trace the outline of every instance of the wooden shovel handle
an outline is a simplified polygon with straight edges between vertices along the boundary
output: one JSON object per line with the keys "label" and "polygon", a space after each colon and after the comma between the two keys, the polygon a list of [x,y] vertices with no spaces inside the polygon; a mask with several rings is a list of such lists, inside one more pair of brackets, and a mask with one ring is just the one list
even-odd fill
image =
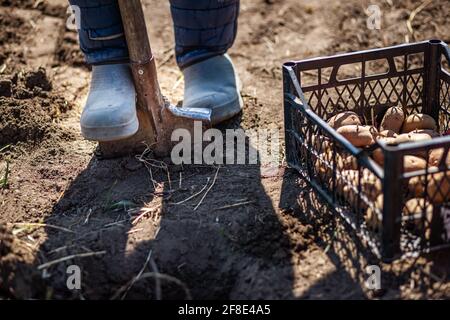
{"label": "wooden shovel handle", "polygon": [[161,115],[164,104],[164,100],[161,94],[160,87],[158,81],[155,60],[153,56],[147,31],[146,23],[142,5],[140,0],[118,0],[119,5],[123,22],[124,30],[128,46],[129,54],[138,100],[138,105],[151,113],[152,121],[157,137],[161,130]]}
{"label": "wooden shovel handle", "polygon": [[145,18],[140,0],[118,0],[119,5],[126,37],[129,51],[130,59],[134,62],[143,64],[149,61],[153,58],[150,42],[148,36]]}

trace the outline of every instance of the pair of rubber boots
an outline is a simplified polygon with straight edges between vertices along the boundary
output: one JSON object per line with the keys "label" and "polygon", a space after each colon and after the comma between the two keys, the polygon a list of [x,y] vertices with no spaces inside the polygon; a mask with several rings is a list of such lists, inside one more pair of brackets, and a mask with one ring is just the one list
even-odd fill
{"label": "pair of rubber boots", "polygon": [[[101,141],[112,141],[124,139],[132,136],[138,131],[139,125],[136,110],[136,95],[130,68],[128,64],[93,65],[90,90],[86,104],[82,114],[80,123],[83,136],[88,140]],[[211,58],[193,65],[183,70],[185,85],[183,107],[196,108],[206,108],[211,109],[212,125],[217,124],[233,117],[241,111],[243,103],[240,93],[240,86],[238,77],[230,57],[226,54]]]}

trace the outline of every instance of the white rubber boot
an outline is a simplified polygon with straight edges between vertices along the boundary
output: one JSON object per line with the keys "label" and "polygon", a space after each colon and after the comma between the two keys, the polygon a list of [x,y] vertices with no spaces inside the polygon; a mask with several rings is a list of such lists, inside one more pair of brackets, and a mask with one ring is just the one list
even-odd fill
{"label": "white rubber boot", "polygon": [[211,58],[193,65],[183,70],[185,83],[185,87],[183,107],[202,108],[212,109],[212,124],[214,125],[231,118],[240,112],[243,106],[243,101],[240,92],[240,82],[232,62],[229,56],[226,54]]}
{"label": "white rubber boot", "polygon": [[138,131],[139,125],[136,110],[136,94],[130,68],[128,64],[112,64],[110,65],[99,65],[93,66],[90,90],[86,105],[81,116],[81,131],[84,137],[89,140],[100,141],[112,141],[124,139],[132,136]]}

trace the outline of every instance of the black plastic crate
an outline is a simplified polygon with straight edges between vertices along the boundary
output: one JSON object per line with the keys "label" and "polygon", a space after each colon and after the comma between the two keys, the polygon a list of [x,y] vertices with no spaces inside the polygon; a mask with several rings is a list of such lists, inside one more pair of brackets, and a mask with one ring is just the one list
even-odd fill
{"label": "black plastic crate", "polygon": [[[450,137],[446,135],[450,128],[450,74],[447,70],[450,63],[450,52],[448,46],[439,39],[417,43],[285,63],[283,67],[286,152],[288,164],[299,171],[300,175],[314,187],[320,197],[329,204],[331,212],[339,215],[375,254],[385,261],[450,247],[450,163],[447,159],[450,143]],[[377,125],[384,113],[390,106],[400,106],[407,115],[414,113],[426,113],[437,121],[439,131],[443,136],[427,141],[390,145],[380,142],[373,148],[357,148],[328,125],[327,119],[343,111],[355,111],[367,125]],[[404,156],[421,153],[427,164],[425,170],[404,172]],[[375,148],[380,148],[384,157],[384,166],[377,163],[370,157]],[[442,160],[436,165],[430,164],[430,152],[437,149],[443,153]],[[346,170],[349,161],[355,170]],[[433,183],[438,188],[431,189]]]}

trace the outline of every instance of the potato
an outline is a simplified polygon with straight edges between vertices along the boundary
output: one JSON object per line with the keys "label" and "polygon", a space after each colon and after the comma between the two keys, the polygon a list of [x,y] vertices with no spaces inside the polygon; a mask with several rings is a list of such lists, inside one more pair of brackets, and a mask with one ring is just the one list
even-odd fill
{"label": "potato", "polygon": [[389,138],[393,138],[397,137],[398,134],[395,132],[391,130],[384,130],[379,132],[379,137]]}
{"label": "potato", "polygon": [[336,183],[337,191],[340,195],[344,196],[346,194],[345,189],[346,186],[354,185],[355,187],[358,180],[359,171],[357,170],[343,170],[336,178]]}
{"label": "potato", "polygon": [[417,198],[423,197],[425,193],[425,177],[423,176],[412,177],[408,182],[408,186],[409,194]]}
{"label": "potato", "polygon": [[381,141],[389,145],[397,145],[396,139],[398,136],[397,134],[396,137],[386,137],[379,134],[376,137],[376,142]]}
{"label": "potato", "polygon": [[356,147],[365,147],[371,145],[375,143],[374,137],[377,133],[377,129],[372,126],[349,125],[338,128],[337,132],[343,136],[351,143]]}
{"label": "potato", "polygon": [[411,172],[420,170],[424,170],[427,166],[427,162],[423,159],[419,157],[409,155],[405,155],[404,158],[404,172]]}
{"label": "potato", "polygon": [[357,170],[345,170],[341,172],[341,176],[340,177],[346,181],[344,182],[355,185],[357,183],[359,175],[359,171]]}
{"label": "potato", "polygon": [[330,149],[329,151],[321,153],[320,156],[321,160],[317,159],[315,162],[315,166],[316,170],[322,178],[327,178],[331,177],[332,169],[327,167],[324,162],[325,161],[329,162],[329,166],[333,166],[333,161],[336,161],[336,167],[338,172],[345,170],[357,170],[358,166],[357,159],[353,156],[350,155],[346,157],[342,157],[337,153],[333,158],[333,153]]}
{"label": "potato", "polygon": [[[331,167],[332,163],[332,153],[333,152],[329,151],[328,152],[324,152],[318,155],[320,156],[315,160],[314,164],[316,171],[318,174],[322,179],[326,179],[330,177],[332,173],[332,169],[327,166],[330,165]],[[328,165],[326,163],[328,162]]]}
{"label": "potato", "polygon": [[367,210],[368,206],[367,202],[363,200],[362,199],[358,200],[360,196],[355,188],[355,187],[349,185],[345,185],[343,189],[343,193],[342,195],[345,199],[351,206],[356,208],[359,200],[359,204],[361,210]]}
{"label": "potato", "polygon": [[378,148],[374,150],[372,154],[372,157],[377,164],[383,167],[384,165],[384,153],[382,149],[380,148]]}
{"label": "potato", "polygon": [[349,155],[345,157],[343,157],[339,155],[337,155],[337,165],[338,169],[343,170],[357,170],[358,168],[358,162],[355,156]]}
{"label": "potato", "polygon": [[433,174],[429,179],[427,187],[427,193],[431,203],[434,204],[441,204],[450,200],[450,171],[446,172],[441,172]]}
{"label": "potato", "polygon": [[347,170],[343,171],[341,176],[337,177],[336,184],[337,184],[336,188],[338,193],[352,206],[357,207],[359,200],[360,209],[367,210],[368,205],[366,200],[360,199],[360,195],[358,192],[358,181],[359,171],[355,170]]}
{"label": "potato", "polygon": [[414,198],[407,201],[403,210],[404,215],[411,216],[417,215],[423,213],[425,208],[427,212],[431,210],[432,212],[433,206],[428,202],[424,200],[426,199],[420,198]]}
{"label": "potato", "polygon": [[[369,210],[369,204],[380,197],[382,189],[381,181],[368,169],[363,169],[361,179],[359,179],[359,170],[346,170],[341,172],[341,174],[336,177],[336,187],[337,193],[341,196],[352,206],[357,206],[359,204],[361,209],[366,211]],[[361,193],[358,192],[358,184],[359,180],[361,184]]]}
{"label": "potato", "polygon": [[[428,160],[428,164],[431,166],[439,166],[444,155],[445,149],[443,148],[439,148],[441,149],[434,149],[430,151]],[[450,150],[449,150],[446,157],[445,164],[448,166],[450,166]]]}
{"label": "potato", "polygon": [[[426,201],[422,198],[414,198],[407,201],[402,211],[404,217],[406,221],[415,225],[418,230],[422,232],[425,231],[425,238],[430,240],[431,229],[426,227],[431,221],[433,214],[433,209],[434,211],[433,205]],[[424,218],[428,223],[424,224]]]}
{"label": "potato", "polygon": [[412,133],[406,133],[398,135],[395,139],[395,143],[398,144],[408,143],[413,142],[427,141],[432,139],[432,137],[430,135],[422,133],[414,133],[410,132]]}
{"label": "potato", "polygon": [[[367,169],[363,169],[361,179],[359,180],[359,170],[348,170],[342,171],[342,174],[338,176],[336,182],[337,186],[337,190],[339,194],[347,199],[351,204],[356,205],[358,197],[362,195],[360,204],[362,209],[367,209],[367,199],[365,202],[364,197],[365,197],[369,200],[375,200],[382,190],[381,181],[371,172]],[[358,195],[358,183],[361,183],[361,193],[362,194]]]}
{"label": "potato", "polygon": [[[341,172],[341,174],[336,176],[336,187],[337,193],[341,196],[352,205],[356,205],[356,197],[357,191],[355,191],[357,184],[358,179],[359,171],[355,170],[346,170]],[[332,183],[330,180],[330,185]]]}
{"label": "potato", "polygon": [[313,145],[315,150],[319,152],[328,152],[331,146],[331,139],[323,135],[315,135],[313,136],[312,137],[312,145]]}
{"label": "potato", "polygon": [[[380,148],[376,148],[372,153],[372,157],[375,161],[375,162],[381,166],[384,166],[384,153],[382,149]],[[377,141],[382,141],[386,143],[388,145],[396,145],[396,138],[392,137],[388,137],[378,136]]]}
{"label": "potato", "polygon": [[[347,184],[356,186],[359,180],[359,171],[357,170],[344,170],[339,173],[336,178],[337,184],[338,186]],[[342,190],[342,189],[343,188],[339,189]]]}
{"label": "potato", "polygon": [[[409,179],[408,184],[408,188],[409,192],[408,196],[411,196],[416,198],[420,198],[424,197],[426,190],[426,180],[429,181],[433,179],[434,179],[434,174],[429,174],[428,178],[426,179],[425,175],[417,176]],[[432,171],[439,169],[435,167],[430,166],[427,170]]]}
{"label": "potato", "polygon": [[381,194],[382,190],[382,184],[380,179],[373,174],[370,170],[366,169],[363,170],[363,175],[361,179],[361,190],[369,200],[374,200]]}
{"label": "potato", "polygon": [[[382,149],[380,148],[376,148],[372,153],[372,157],[375,161],[375,162],[381,166],[384,166],[384,153]],[[377,135],[379,136],[375,139],[378,141],[382,141],[389,145],[396,145],[396,138],[392,137],[384,137],[380,135]]]}
{"label": "potato", "polygon": [[403,109],[400,107],[390,107],[386,112],[380,125],[380,131],[391,130],[392,132],[399,133],[403,125],[403,123],[405,119],[405,115]]}
{"label": "potato", "polygon": [[329,177],[330,175],[330,169],[326,167],[324,163],[318,159],[314,162],[314,166],[317,174],[320,178],[325,179]]}
{"label": "potato", "polygon": [[376,200],[373,206],[370,206],[367,210],[365,217],[366,224],[369,229],[374,231],[378,231],[381,229],[382,223],[382,216],[383,206],[384,202],[383,195],[379,195]]}
{"label": "potato", "polygon": [[423,114],[419,113],[417,114],[412,114],[407,117],[406,118],[403,124],[402,131],[402,133],[408,133],[412,131],[417,129],[418,130],[425,129],[429,130],[436,131],[437,127],[436,122],[432,117],[426,114]]}
{"label": "potato", "polygon": [[432,138],[440,137],[441,135],[437,132],[433,130],[425,129],[418,129],[411,131],[411,133],[418,134],[425,134],[429,135]]}
{"label": "potato", "polygon": [[[427,167],[427,162],[421,157],[423,153],[421,152],[416,153],[418,154],[412,155],[405,155],[404,158],[404,172],[410,172],[419,170],[423,170]],[[382,149],[380,148],[376,148],[372,153],[372,157],[377,164],[383,167],[384,165],[384,153]]]}
{"label": "potato", "polygon": [[342,112],[337,114],[329,119],[328,123],[333,129],[337,129],[343,126],[350,125],[362,125],[361,121],[357,114],[355,112],[349,111],[345,111],[347,112]]}
{"label": "potato", "polygon": [[[417,133],[411,132],[409,133],[401,134],[396,137],[395,139],[395,143],[398,144],[408,143],[426,141],[432,140],[432,138],[429,134],[423,133]],[[427,151],[418,151],[413,153],[410,155],[418,156],[424,158],[426,158],[427,154]]]}

